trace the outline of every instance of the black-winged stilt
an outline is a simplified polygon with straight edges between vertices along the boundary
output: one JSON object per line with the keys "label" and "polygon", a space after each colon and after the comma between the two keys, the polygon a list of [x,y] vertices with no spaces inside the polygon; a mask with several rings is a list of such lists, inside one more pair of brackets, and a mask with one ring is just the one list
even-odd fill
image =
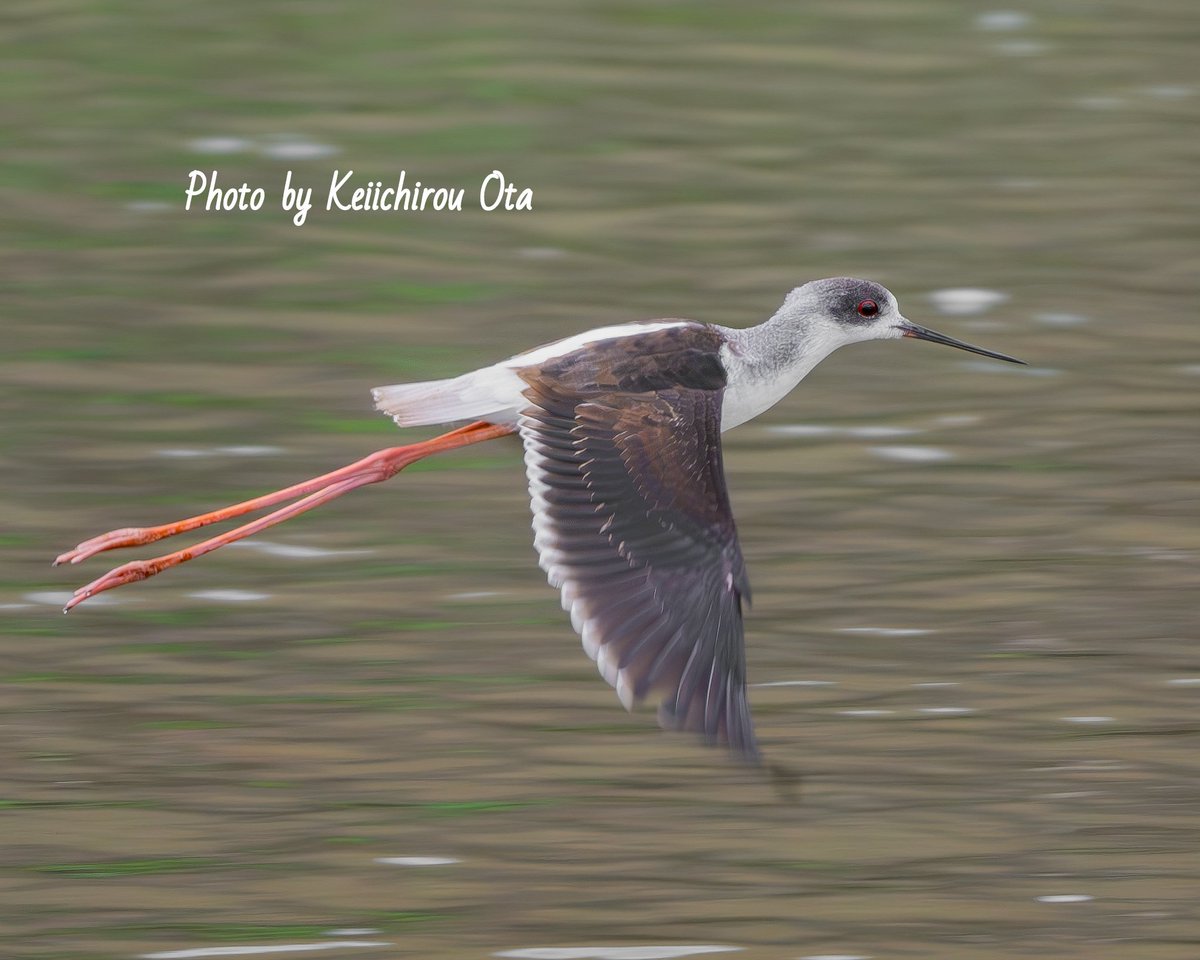
{"label": "black-winged stilt", "polygon": [[892,294],[876,282],[834,277],[794,288],[771,319],[753,328],[733,329],[679,318],[599,328],[450,379],[374,389],[376,406],[403,427],[471,420],[469,425],[421,443],[384,449],[334,472],[242,503],[159,527],[119,529],[88,540],[58,557],[55,564],[80,562],[105,550],[143,544],[292,500],[277,511],[185,550],[120,566],[75,592],[66,611],[98,593],[148,577],[320,505],[360,486],[384,480],[425,456],[514,433],[523,441],[538,555],[587,651],[628,709],[653,691],[664,694],[659,720],[669,728],[695,731],[751,761],[759,756],[746,694],[742,605],[750,590],[723,474],[720,433],[751,419],[777,403],[832,351],[851,342],[908,337],[929,340],[1009,362],[1023,362],[937,333],[904,319]]}

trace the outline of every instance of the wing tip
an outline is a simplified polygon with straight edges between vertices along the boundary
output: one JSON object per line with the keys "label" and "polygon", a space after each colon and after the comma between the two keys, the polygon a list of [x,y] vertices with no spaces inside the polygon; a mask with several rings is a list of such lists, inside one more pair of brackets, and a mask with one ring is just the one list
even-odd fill
{"label": "wing tip", "polygon": [[695,713],[690,709],[685,713],[675,710],[674,698],[668,697],[658,707],[658,722],[662,729],[673,732],[689,732],[698,734],[703,743],[708,746],[725,746],[734,760],[747,766],[760,767],[764,765],[763,758],[758,746],[751,717],[743,695],[739,710],[733,711],[734,723],[730,723],[728,718],[721,722],[716,733],[688,724],[689,716]]}

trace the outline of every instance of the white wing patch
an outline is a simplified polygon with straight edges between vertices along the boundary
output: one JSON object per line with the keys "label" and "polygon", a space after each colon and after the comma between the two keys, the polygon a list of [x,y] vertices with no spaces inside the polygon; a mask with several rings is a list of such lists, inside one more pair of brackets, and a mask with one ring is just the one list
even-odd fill
{"label": "white wing patch", "polygon": [[680,320],[665,320],[646,323],[632,323],[599,328],[551,343],[492,365],[450,379],[382,386],[372,390],[376,408],[394,419],[399,426],[437,424],[476,418],[496,423],[514,424],[520,410],[528,404],[523,392],[527,385],[515,371],[567,355],[592,343],[686,325],[692,321]]}
{"label": "white wing patch", "polygon": [[598,328],[542,346],[531,351],[517,355],[497,365],[502,367],[517,368],[537,365],[558,357],[564,356],[582,347],[594,342],[651,332],[669,328],[690,325],[694,321],[678,320],[665,320],[646,323],[631,323]]}

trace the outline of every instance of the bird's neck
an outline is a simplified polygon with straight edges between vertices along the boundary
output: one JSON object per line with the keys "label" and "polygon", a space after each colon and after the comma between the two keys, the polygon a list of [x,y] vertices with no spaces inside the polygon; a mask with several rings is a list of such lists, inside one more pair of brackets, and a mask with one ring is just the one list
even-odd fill
{"label": "bird's neck", "polygon": [[781,312],[756,327],[741,329],[722,328],[728,342],[722,350],[722,358],[729,379],[723,402],[722,431],[727,430],[755,417],[780,401],[822,360],[842,344],[821,326],[790,315],[785,317]]}

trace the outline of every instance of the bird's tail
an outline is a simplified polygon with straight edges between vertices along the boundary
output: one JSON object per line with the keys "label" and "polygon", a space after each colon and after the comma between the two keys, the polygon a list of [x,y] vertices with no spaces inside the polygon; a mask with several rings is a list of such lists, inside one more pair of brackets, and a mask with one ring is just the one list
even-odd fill
{"label": "bird's tail", "polygon": [[400,426],[436,424],[472,419],[509,421],[522,404],[520,390],[525,385],[510,371],[495,367],[489,367],[453,378],[413,383],[388,385],[374,388],[372,394],[377,409],[390,416]]}

